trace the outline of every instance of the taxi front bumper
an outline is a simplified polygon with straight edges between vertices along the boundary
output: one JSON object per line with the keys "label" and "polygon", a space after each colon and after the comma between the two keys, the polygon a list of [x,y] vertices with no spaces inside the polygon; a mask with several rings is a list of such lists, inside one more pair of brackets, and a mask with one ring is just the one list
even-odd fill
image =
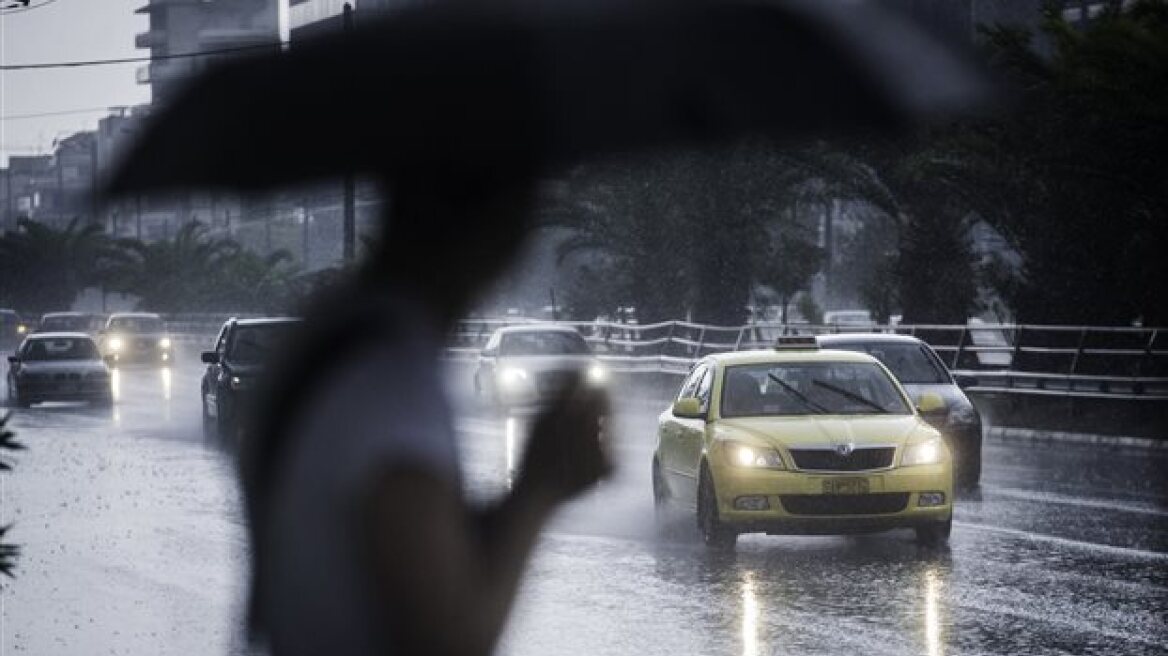
{"label": "taxi front bumper", "polygon": [[741,532],[761,532],[775,534],[835,534],[876,532],[898,528],[924,526],[949,519],[952,515],[953,473],[949,462],[866,472],[832,473],[805,471],[750,469],[724,465],[712,469],[720,520]]}

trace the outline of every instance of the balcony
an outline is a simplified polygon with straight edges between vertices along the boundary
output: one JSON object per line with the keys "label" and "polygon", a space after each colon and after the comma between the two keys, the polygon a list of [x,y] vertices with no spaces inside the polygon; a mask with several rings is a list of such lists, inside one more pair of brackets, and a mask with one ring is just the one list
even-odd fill
{"label": "balcony", "polygon": [[139,33],[135,36],[135,47],[141,49],[149,49],[164,43],[167,35],[165,31],[161,30],[152,30]]}

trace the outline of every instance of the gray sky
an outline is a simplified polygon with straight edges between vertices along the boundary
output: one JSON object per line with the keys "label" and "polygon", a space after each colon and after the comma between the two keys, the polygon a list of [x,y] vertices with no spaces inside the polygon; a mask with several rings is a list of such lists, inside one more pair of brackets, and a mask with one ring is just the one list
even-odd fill
{"label": "gray sky", "polygon": [[[103,111],[25,119],[9,119],[17,115],[139,104],[150,100],[148,86],[135,83],[135,71],[143,62],[75,68],[25,71],[0,71],[0,136],[0,165],[5,165],[8,156],[51,152],[53,139],[81,130],[94,128]],[[134,34],[148,30],[147,18],[132,11],[146,4],[147,0],[54,0],[44,7],[17,13],[3,12],[0,16],[0,62],[6,65],[76,60],[90,60],[145,56],[149,51],[134,49]],[[34,7],[47,0],[32,0]],[[0,5],[7,5],[11,0],[0,0]]]}

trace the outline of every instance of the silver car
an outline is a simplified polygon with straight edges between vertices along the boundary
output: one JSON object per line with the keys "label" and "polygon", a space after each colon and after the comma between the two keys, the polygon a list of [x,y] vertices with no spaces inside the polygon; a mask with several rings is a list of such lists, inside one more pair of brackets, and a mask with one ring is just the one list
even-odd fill
{"label": "silver car", "polygon": [[499,409],[506,410],[538,406],[578,377],[589,383],[603,384],[608,373],[597,360],[585,339],[572,327],[553,324],[529,324],[498,329],[491,337],[480,354],[477,368],[474,375],[474,386],[477,394]]}
{"label": "silver car", "polygon": [[9,401],[10,405],[26,408],[33,404],[49,401],[82,401],[100,405],[111,405],[113,400],[110,372],[93,339],[85,333],[72,332],[35,333],[25,339],[14,355],[8,357],[9,365],[7,380]]}
{"label": "silver car", "polygon": [[822,348],[863,352],[875,357],[891,370],[916,403],[925,394],[934,394],[942,398],[945,404],[940,410],[922,415],[928,422],[945,436],[956,456],[956,476],[958,485],[964,488],[972,488],[978,485],[981,473],[983,432],[980,414],[936,353],[922,340],[906,335],[882,334],[835,334],[818,336],[817,340]]}

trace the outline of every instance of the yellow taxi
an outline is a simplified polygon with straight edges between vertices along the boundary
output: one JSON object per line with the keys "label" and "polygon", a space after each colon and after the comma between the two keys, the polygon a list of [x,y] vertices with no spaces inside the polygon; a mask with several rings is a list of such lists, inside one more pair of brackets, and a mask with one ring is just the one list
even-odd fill
{"label": "yellow taxi", "polygon": [[687,376],[671,408],[660,414],[657,443],[652,463],[653,496],[659,509],[673,504],[694,512],[703,541],[712,547],[731,547],[741,533],[794,534],[841,534],[875,532],[897,528],[912,528],[921,543],[938,544],[949,540],[953,506],[953,459],[943,437],[921,417],[943,403],[941,398],[924,394],[916,406],[887,368],[868,354],[820,349],[812,337],[781,338],[774,349],[715,354],[700,360]]}

